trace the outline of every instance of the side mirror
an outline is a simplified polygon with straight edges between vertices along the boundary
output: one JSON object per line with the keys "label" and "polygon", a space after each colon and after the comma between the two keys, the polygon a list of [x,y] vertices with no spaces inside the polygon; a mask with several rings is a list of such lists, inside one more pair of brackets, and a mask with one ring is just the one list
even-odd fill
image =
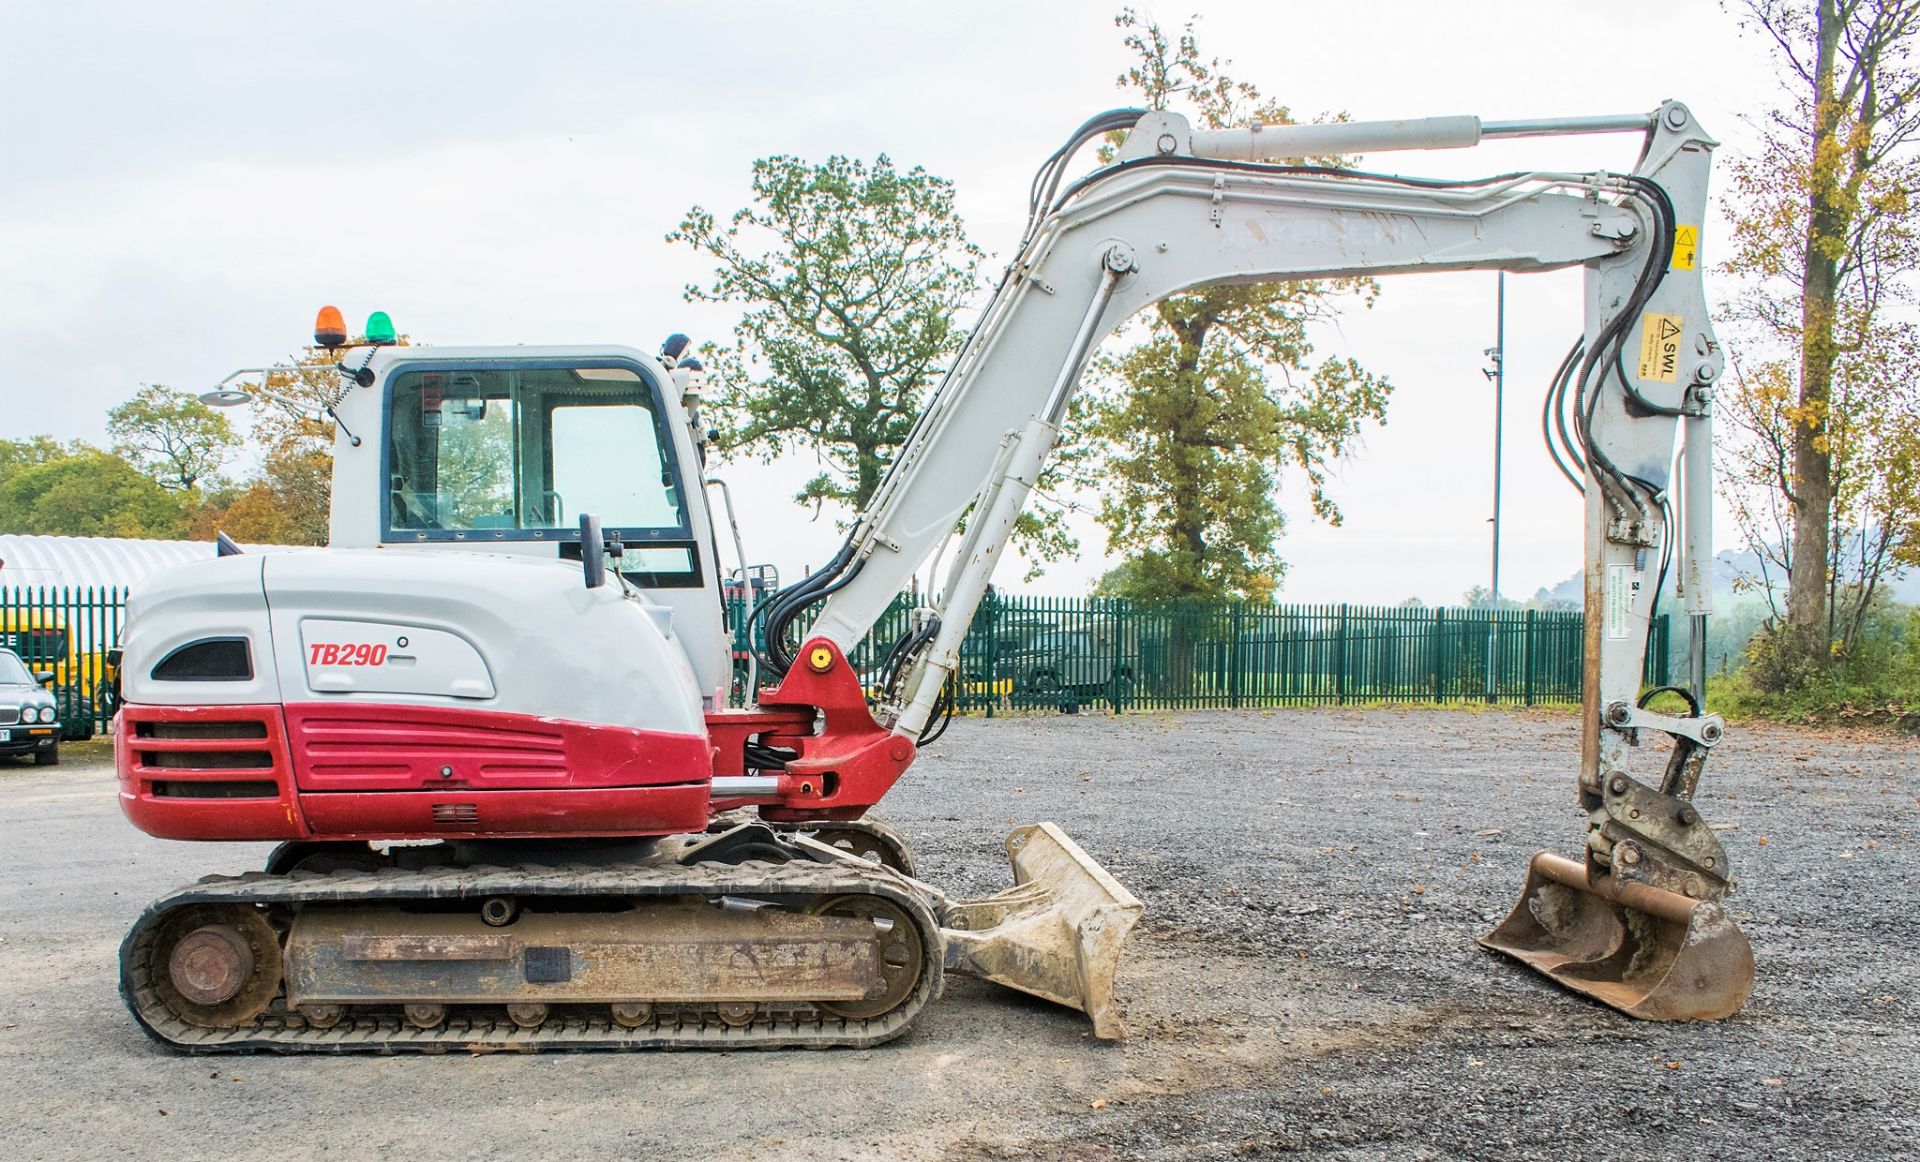
{"label": "side mirror", "polygon": [[590,589],[601,587],[605,582],[605,547],[601,535],[601,527],[597,515],[583,513],[580,518],[580,547],[585,586]]}
{"label": "side mirror", "polygon": [[616,562],[624,555],[625,549],[621,541],[604,539],[600,521],[597,515],[583,513],[580,518],[581,546],[581,557],[586,588],[593,589],[605,585],[608,557],[612,556]]}
{"label": "side mirror", "polygon": [[42,685],[47,685],[55,681],[56,675],[54,671],[37,671],[34,675],[37,682]]}

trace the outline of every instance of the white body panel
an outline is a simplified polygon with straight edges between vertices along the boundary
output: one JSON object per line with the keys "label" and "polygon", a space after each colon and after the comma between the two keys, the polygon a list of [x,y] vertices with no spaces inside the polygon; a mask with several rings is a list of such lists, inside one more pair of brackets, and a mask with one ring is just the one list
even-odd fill
{"label": "white body panel", "polygon": [[[281,686],[264,644],[272,640],[261,572],[268,555],[245,554],[221,558],[212,557],[163,569],[136,584],[128,596],[125,625],[119,643],[122,649],[121,689],[124,700],[137,703],[177,705],[230,705],[269,704],[281,701]],[[149,676],[155,666],[179,648],[204,639],[242,637],[250,643],[254,664],[250,681],[155,681]]]}
{"label": "white body panel", "polygon": [[[390,549],[358,551],[318,550],[269,556],[239,555],[183,565],[159,574],[132,599],[123,666],[123,693],[128,702],[203,705],[284,702],[360,702],[449,705],[686,734],[706,732],[699,687],[673,619],[639,591],[615,584],[586,589],[578,564],[504,554]],[[256,673],[252,681],[155,682],[148,676],[154,664],[180,645],[207,637],[247,637]],[[355,664],[311,664],[315,645],[367,646]]]}
{"label": "white body panel", "polygon": [[401,620],[343,621],[320,617],[303,617],[298,625],[307,689],[330,693],[417,694],[460,699],[492,699],[497,693],[487,661],[469,641],[457,634]]}

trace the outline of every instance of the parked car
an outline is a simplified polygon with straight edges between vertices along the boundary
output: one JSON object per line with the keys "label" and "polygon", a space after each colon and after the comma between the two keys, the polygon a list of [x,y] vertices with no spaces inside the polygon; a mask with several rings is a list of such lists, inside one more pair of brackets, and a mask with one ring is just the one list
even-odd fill
{"label": "parked car", "polygon": [[1092,633],[1076,630],[1047,630],[1027,636],[1016,649],[995,659],[992,680],[996,690],[1004,685],[1013,706],[1055,707],[1072,714],[1084,705],[1106,702],[1118,713],[1130,708],[1134,695],[1132,667],[1116,656],[1111,647]]}
{"label": "parked car", "polygon": [[43,671],[53,674],[51,689],[56,698],[61,741],[83,741],[94,737],[96,703],[110,711],[111,707],[104,699],[104,682],[112,667],[100,649],[82,650],[80,638],[69,631],[66,615],[62,610],[27,607],[0,609],[0,648],[14,653],[35,675]]}
{"label": "parked car", "polygon": [[62,727],[57,700],[45,687],[55,679],[51,670],[32,672],[13,650],[0,648],[0,755],[32,755],[38,765],[57,765]]}

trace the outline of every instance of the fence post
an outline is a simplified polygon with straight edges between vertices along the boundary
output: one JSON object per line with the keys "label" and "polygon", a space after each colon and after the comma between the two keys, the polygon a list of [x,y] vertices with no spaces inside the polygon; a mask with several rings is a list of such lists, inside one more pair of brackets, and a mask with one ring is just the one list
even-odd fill
{"label": "fence post", "polygon": [[1523,703],[1528,706],[1533,705],[1534,691],[1534,660],[1535,610],[1530,608],[1525,611],[1524,669],[1523,688]]}
{"label": "fence post", "polygon": [[1499,610],[1495,607],[1489,607],[1486,625],[1486,643],[1484,652],[1486,671],[1484,682],[1484,700],[1490,704],[1496,703],[1498,694],[1498,662],[1497,651]]}
{"label": "fence post", "polygon": [[1229,707],[1236,709],[1240,706],[1241,671],[1242,653],[1240,646],[1241,620],[1241,604],[1236,602],[1230,606],[1229,621],[1229,639],[1227,645]]}
{"label": "fence post", "polygon": [[1337,634],[1338,652],[1336,675],[1337,698],[1340,705],[1345,705],[1347,700],[1348,637],[1349,633],[1349,604],[1344,602],[1340,605]]}
{"label": "fence post", "polygon": [[1431,649],[1432,661],[1433,699],[1436,703],[1444,701],[1444,664],[1446,653],[1444,642],[1445,607],[1436,607],[1432,631],[1432,644]]}
{"label": "fence post", "polygon": [[[997,694],[997,647],[996,616],[997,594],[990,589],[985,598],[985,632],[987,641],[984,678],[986,707],[985,716],[990,719],[994,717]],[[962,683],[963,690],[965,684],[963,676]]]}

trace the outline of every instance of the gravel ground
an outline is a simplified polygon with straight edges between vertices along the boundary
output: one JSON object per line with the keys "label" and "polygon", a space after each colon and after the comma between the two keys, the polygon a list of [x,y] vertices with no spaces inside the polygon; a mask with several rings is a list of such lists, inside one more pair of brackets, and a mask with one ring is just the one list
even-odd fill
{"label": "gravel ground", "polygon": [[1710,762],[1700,804],[1722,834],[1742,886],[1730,905],[1760,961],[1754,997],[1735,1019],[1705,1027],[1640,1024],[1579,998],[1472,944],[1516,899],[1529,853],[1542,845],[1572,854],[1582,825],[1570,791],[1577,722],[1554,712],[1299,711],[961,720],[886,804],[916,844],[924,875],[958,895],[1006,886],[998,843],[1010,823],[1055,819],[1148,903],[1120,974],[1133,1037],[1118,1046],[1091,1041],[1081,1017],[974,981],[956,980],[907,1038],[872,1052],[367,1058],[178,1058],[152,1047],[119,1006],[113,976],[118,938],[149,898],[203,873],[257,867],[265,846],[162,844],[132,831],[114,808],[110,768],[78,754],[58,770],[0,766],[0,1145],[5,1158],[584,1155],[762,1158],[1236,1157],[1297,1152],[1342,1159],[1653,1157],[1898,1158],[1920,1153],[1920,741],[1754,727],[1735,731]]}

